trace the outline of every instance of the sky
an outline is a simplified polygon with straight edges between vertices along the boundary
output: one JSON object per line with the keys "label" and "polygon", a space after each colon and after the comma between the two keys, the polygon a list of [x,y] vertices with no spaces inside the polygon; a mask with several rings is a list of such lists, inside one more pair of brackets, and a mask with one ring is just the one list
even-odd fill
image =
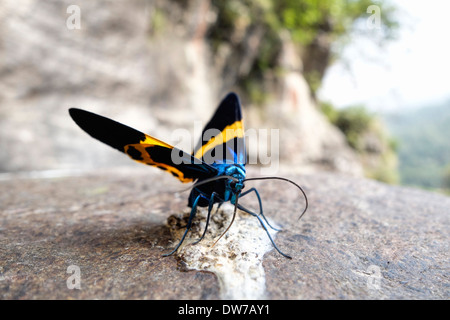
{"label": "sky", "polygon": [[[368,37],[358,38],[343,51],[345,63],[340,60],[330,67],[323,80],[322,87],[317,94],[321,100],[332,102],[336,107],[342,107],[358,104],[362,104],[374,111],[385,112],[394,112],[409,108],[423,107],[450,101],[450,0],[391,0],[398,9],[398,18],[400,22],[399,35],[397,39],[382,48],[372,43]],[[382,6],[379,14],[383,14]]]}

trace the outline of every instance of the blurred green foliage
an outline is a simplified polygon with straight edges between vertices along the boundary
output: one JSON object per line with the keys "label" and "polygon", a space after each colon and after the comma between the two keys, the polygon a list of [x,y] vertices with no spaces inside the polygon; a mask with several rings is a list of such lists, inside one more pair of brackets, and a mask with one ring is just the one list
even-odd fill
{"label": "blurred green foliage", "polygon": [[288,29],[291,33],[294,41],[302,44],[307,45],[313,41],[319,33],[324,32],[330,33],[334,40],[343,35],[349,34],[354,26],[354,22],[359,19],[368,17],[367,8],[372,5],[377,5],[383,8],[383,13],[380,17],[384,35],[383,36],[387,38],[392,37],[392,32],[395,28],[397,24],[392,17],[394,7],[385,1],[359,0],[285,0],[273,2],[274,13],[278,18],[277,26]]}
{"label": "blurred green foliage", "polygon": [[331,103],[321,102],[320,105],[321,111],[326,115],[330,122],[339,128],[344,134],[350,146],[354,149],[361,152],[363,147],[360,138],[366,131],[370,130],[370,126],[376,117],[370,113],[362,106],[353,106],[343,109],[336,109]]}
{"label": "blurred green foliage", "polygon": [[362,106],[354,106],[339,111],[336,119],[334,124],[344,133],[351,147],[359,151],[362,151],[361,139],[360,138],[363,133],[369,130],[374,117]]}
{"label": "blurred green foliage", "polygon": [[[366,12],[369,6],[376,5],[382,8],[381,21],[381,36],[386,39],[393,38],[398,25],[393,16],[396,8],[387,1],[357,0],[230,0],[226,1],[218,0],[213,0],[212,5],[218,10],[217,27],[212,30],[211,37],[219,41],[230,40],[235,28],[244,27],[251,25],[260,25],[265,26],[267,31],[277,33],[288,30],[296,43],[306,46],[312,42],[321,32],[330,33],[335,41],[341,36],[350,34],[354,27],[354,22],[361,18],[368,18],[371,14]],[[265,38],[270,42],[271,38]],[[267,55],[266,51],[263,55]]]}
{"label": "blurred green foliage", "polygon": [[[245,89],[249,87],[248,82],[255,81],[257,85],[266,72],[276,70],[279,66],[279,55],[283,38],[287,33],[292,41],[298,48],[299,53],[308,51],[308,47],[318,41],[319,37],[326,36],[325,50],[331,51],[331,44],[341,41],[344,47],[353,33],[365,34],[375,41],[381,42],[385,40],[394,38],[398,26],[394,17],[395,7],[386,0],[373,1],[369,0],[226,0],[212,0],[212,5],[217,13],[216,22],[211,26],[208,36],[215,50],[219,49],[221,44],[226,43],[235,48],[243,47],[242,42],[249,30],[261,27],[264,31],[253,65],[247,74],[241,75],[242,80],[239,84],[245,83]],[[333,58],[326,54],[320,70],[314,66],[307,66],[304,71],[304,75],[310,86],[313,93],[320,87],[323,70]],[[380,29],[375,32],[370,32],[365,23],[355,23],[358,21],[368,19],[371,13],[366,10],[372,5],[378,5],[381,11],[380,20]],[[322,46],[324,41],[320,41]]]}
{"label": "blurred green foliage", "polygon": [[151,24],[149,29],[153,35],[161,32],[164,28],[167,23],[167,19],[164,11],[158,7],[154,7],[156,8],[151,12]]}
{"label": "blurred green foliage", "polygon": [[323,113],[329,120],[333,124],[339,128],[344,134],[348,143],[358,154],[364,167],[366,176],[387,183],[399,183],[399,176],[397,166],[397,142],[388,133],[387,129],[378,116],[370,112],[363,106],[353,106],[339,110],[329,103],[322,102],[319,107]]}
{"label": "blurred green foliage", "polygon": [[416,186],[431,189],[448,188],[448,181],[450,158],[450,101],[439,105],[429,106],[425,106],[419,109],[393,113],[385,116],[387,126],[392,134],[398,142],[399,167],[401,183],[405,185]]}

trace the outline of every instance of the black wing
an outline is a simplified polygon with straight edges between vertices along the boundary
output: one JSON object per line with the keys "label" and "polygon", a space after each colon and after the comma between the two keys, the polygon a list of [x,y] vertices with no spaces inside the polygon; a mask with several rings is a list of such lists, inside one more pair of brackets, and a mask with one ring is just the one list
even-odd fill
{"label": "black wing", "polygon": [[246,164],[246,155],[244,131],[240,100],[238,96],[234,93],[230,93],[222,100],[215,113],[204,129],[200,140],[193,152],[193,156],[200,159],[209,164],[214,163],[227,163]]}
{"label": "black wing", "polygon": [[166,143],[125,125],[102,116],[86,111],[79,109],[71,108],[69,111],[71,117],[81,128],[94,138],[128,155],[134,160],[149,165],[155,166],[161,169],[169,172],[183,182],[190,182],[199,179],[203,179],[217,175],[218,170],[200,160]]}

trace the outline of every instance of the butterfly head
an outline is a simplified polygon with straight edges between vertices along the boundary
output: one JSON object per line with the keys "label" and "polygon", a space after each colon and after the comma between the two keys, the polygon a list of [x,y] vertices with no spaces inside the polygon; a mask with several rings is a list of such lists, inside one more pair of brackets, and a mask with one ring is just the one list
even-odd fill
{"label": "butterfly head", "polygon": [[228,198],[231,196],[233,203],[233,198],[241,192],[244,188],[245,170],[243,166],[239,165],[231,165],[226,168],[224,174],[231,177],[228,179],[226,179],[225,186],[225,197]]}

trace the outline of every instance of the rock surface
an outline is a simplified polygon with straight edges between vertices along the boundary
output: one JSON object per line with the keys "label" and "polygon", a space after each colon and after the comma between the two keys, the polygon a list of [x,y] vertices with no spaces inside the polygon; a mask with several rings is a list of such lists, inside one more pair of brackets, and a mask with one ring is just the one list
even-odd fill
{"label": "rock surface", "polygon": [[[170,215],[180,215],[186,211],[187,193],[172,193],[183,188],[176,180],[162,172],[137,165],[132,170],[120,168],[113,171],[80,172],[76,175],[57,177],[58,172],[48,172],[31,178],[3,173],[0,178],[0,299],[222,299],[221,288],[215,273],[193,270],[187,271],[181,256],[162,257],[176,242],[166,224]],[[304,203],[296,190],[273,181],[253,182],[261,193],[266,216],[285,229],[276,235],[275,242],[283,251],[293,256],[289,261],[273,250],[265,254],[262,261],[265,279],[265,299],[449,299],[449,197],[419,190],[388,186],[374,181],[331,174],[285,175],[303,186],[309,198],[310,208],[304,217],[297,223],[297,217]],[[258,170],[250,170],[248,176],[258,176]]]}

